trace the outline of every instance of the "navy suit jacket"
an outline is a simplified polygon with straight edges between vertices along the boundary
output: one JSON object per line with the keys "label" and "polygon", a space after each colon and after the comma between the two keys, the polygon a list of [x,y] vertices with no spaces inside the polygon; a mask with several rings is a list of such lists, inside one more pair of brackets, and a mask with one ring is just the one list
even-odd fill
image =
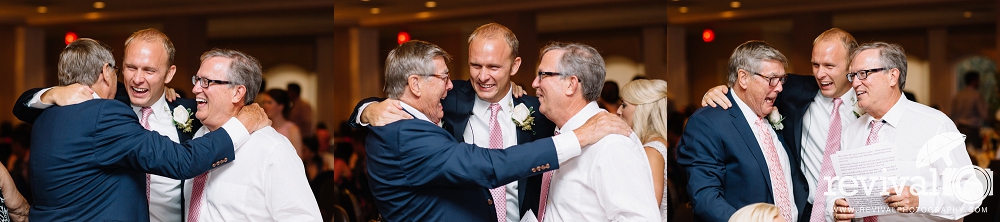
{"label": "navy suit jacket", "polygon": [[213,168],[213,163],[230,161],[235,158],[232,140],[224,129],[216,130],[202,138],[178,144],[156,132],[143,129],[131,107],[113,100],[96,99],[74,105],[48,108],[35,120],[32,135],[32,157],[29,163],[29,173],[35,201],[29,219],[36,221],[149,221],[144,186],[146,172],[178,179],[192,178]]}
{"label": "navy suit jacket", "polygon": [[495,209],[488,188],[497,187],[528,176],[538,175],[547,170],[537,171],[539,166],[550,166],[549,170],[558,168],[558,160],[553,142],[548,138],[504,149],[487,149],[457,141],[450,133],[428,121],[416,119],[398,121],[381,127],[370,127],[371,131],[366,141],[367,161],[371,189],[380,213],[389,221],[496,221]]}
{"label": "navy suit jacket", "polygon": [[[472,113],[473,106],[477,95],[473,88],[472,83],[468,80],[452,80],[454,86],[442,102],[444,114],[443,121],[443,127],[458,141],[465,141],[464,132]],[[517,128],[517,138],[518,144],[523,144],[552,136],[556,125],[539,112],[539,102],[537,97],[525,95],[520,98],[513,98],[514,105],[524,104],[533,111],[534,123],[530,131]],[[519,214],[523,217],[529,209],[537,216],[540,199],[542,176],[538,175],[518,180],[518,192]],[[359,102],[348,122],[355,127],[360,127],[355,124],[360,106],[368,102],[384,100],[379,98],[368,98]],[[488,192],[487,197],[492,199]]]}
{"label": "navy suit jacket", "polygon": [[[773,195],[767,163],[754,135],[742,112],[730,93],[726,95],[734,106],[728,109],[704,107],[695,112],[690,118],[678,144],[678,162],[685,170],[689,178],[687,190],[692,199],[695,217],[697,221],[728,221],[734,212],[744,206],[758,202],[774,203]],[[796,206],[800,214],[809,215],[805,208],[807,196],[805,179],[798,164],[800,160],[786,144],[783,149],[788,155],[791,169],[786,169],[793,175],[790,184],[793,188]],[[779,140],[785,141],[780,130],[778,136]]]}

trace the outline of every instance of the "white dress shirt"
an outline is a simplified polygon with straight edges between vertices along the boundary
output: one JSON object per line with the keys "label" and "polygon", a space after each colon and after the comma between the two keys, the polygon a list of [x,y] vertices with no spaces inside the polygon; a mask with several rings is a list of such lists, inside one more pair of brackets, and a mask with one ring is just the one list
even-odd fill
{"label": "white dress shirt", "polygon": [[[182,221],[181,197],[182,193],[181,180],[174,179],[153,174],[150,174],[149,212],[150,222],[177,222]],[[169,137],[173,141],[179,143],[179,137],[177,130],[172,120],[172,112],[167,103],[163,94],[151,107],[152,113],[148,119],[150,130],[158,132],[161,135]],[[43,104],[40,100],[40,96],[51,88],[46,88],[36,93],[32,99],[28,103],[29,107],[44,109],[50,107],[52,104]],[[141,108],[133,105],[132,107],[138,118],[142,119]],[[193,113],[189,118],[194,118]]]}
{"label": "white dress shirt", "polygon": [[[909,163],[916,164],[917,155],[926,142],[936,135],[947,132],[958,132],[956,125],[944,114],[940,111],[909,100],[901,95],[889,111],[879,120],[867,114],[847,127],[842,149],[857,149],[865,146],[871,130],[870,122],[874,120],[878,121],[886,121],[878,133],[878,143],[894,143],[898,149],[902,151],[897,158],[905,164]],[[887,222],[894,221],[950,221],[957,220],[971,213],[979,206],[981,202],[967,203],[959,199],[955,195],[933,194],[928,191],[919,196],[919,208],[917,213],[894,213],[887,215],[879,216],[879,221]],[[950,158],[953,162],[951,166],[947,166],[944,160],[939,159],[927,166],[915,168],[916,175],[907,175],[922,177],[926,182],[907,180],[911,186],[942,191],[942,185],[949,182],[944,180],[944,172],[949,168],[956,169],[973,165],[963,144],[957,144],[945,158]],[[834,201],[844,197],[839,191],[835,191],[836,195],[827,196],[827,207],[826,212],[827,220],[832,220]],[[968,177],[964,177],[949,184],[966,184]],[[968,181],[973,184],[977,181]]]}
{"label": "white dress shirt", "polygon": [[[808,106],[806,111],[802,120],[803,128],[801,138],[802,171],[808,184],[809,191],[807,201],[813,203],[818,180],[826,147],[826,142],[829,135],[829,130],[834,103],[832,98],[825,97],[821,93],[817,92],[812,103]],[[855,90],[852,88],[839,98],[843,101],[838,111],[841,121],[841,140],[843,140],[848,125],[859,118],[853,113],[857,103]]]}
{"label": "white dress shirt", "polygon": [[[606,136],[596,143],[586,147],[581,155],[563,163],[553,176],[548,194],[544,221],[661,221],[660,214],[655,196],[649,162],[642,145],[637,136],[633,133],[630,137],[614,134]],[[599,108],[596,102],[590,102],[587,106],[576,114],[565,124],[557,130],[562,135],[581,126],[591,117],[605,110]]]}
{"label": "white dress shirt", "polygon": [[[472,111],[473,115],[470,116],[468,123],[463,135],[466,143],[474,144],[480,147],[490,147],[490,132],[489,123],[491,115],[490,103],[481,99],[476,95],[474,102]],[[501,105],[501,110],[497,115],[497,119],[502,133],[503,149],[517,144],[517,132],[511,116],[514,105],[511,93],[509,92],[497,103]],[[506,195],[506,207],[507,221],[512,222],[520,222],[518,195],[518,180],[505,185]]]}
{"label": "white dress shirt", "polygon": [[[789,160],[788,155],[783,147],[782,141],[778,139],[777,134],[771,127],[766,127],[770,134],[782,167],[782,171],[784,175],[785,179],[789,203],[791,208],[790,213],[793,217],[797,217],[798,213],[795,201]],[[766,154],[764,143],[763,141],[764,137],[763,132],[756,126],[756,122],[760,117],[757,116],[746,103],[742,101],[736,93],[732,93],[734,99],[744,115],[754,135],[761,150],[762,154]],[[779,200],[778,192],[771,192],[776,205],[778,198]],[[729,92],[733,92],[731,87]],[[774,189],[773,183],[771,188]],[[767,121],[766,116],[764,121]]]}
{"label": "white dress shirt", "polygon": [[[220,221],[322,221],[317,202],[307,181],[303,165],[290,141],[269,126],[252,133],[245,146],[236,149],[234,161],[209,171],[205,185],[200,210],[199,222]],[[190,207],[193,180],[189,179],[184,185],[185,207]],[[196,138],[208,133],[208,128],[203,126],[195,135]],[[187,215],[191,211],[185,211]]]}

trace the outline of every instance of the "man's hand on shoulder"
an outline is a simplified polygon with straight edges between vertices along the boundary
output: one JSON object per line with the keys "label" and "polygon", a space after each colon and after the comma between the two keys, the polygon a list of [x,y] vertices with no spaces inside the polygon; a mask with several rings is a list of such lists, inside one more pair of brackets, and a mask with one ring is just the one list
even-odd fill
{"label": "man's hand on shoulder", "polygon": [[253,104],[245,106],[240,110],[236,117],[247,129],[247,131],[251,134],[260,129],[271,125],[271,122],[262,108],[258,104],[254,103]]}
{"label": "man's hand on shoulder", "polygon": [[52,87],[40,96],[41,102],[47,104],[54,104],[60,106],[66,106],[81,103],[93,99],[93,90],[87,86],[77,83],[69,85]]}
{"label": "man's hand on shoulder", "polygon": [[399,100],[387,99],[381,102],[375,102],[367,106],[360,115],[360,119],[362,123],[367,123],[373,126],[384,126],[403,119],[412,119],[412,116],[404,111],[403,110]]}
{"label": "man's hand on shoulder", "polygon": [[182,97],[175,91],[175,89],[167,87],[165,90],[165,97],[166,101],[170,102],[174,102],[177,99]]}
{"label": "man's hand on shoulder", "polygon": [[511,81],[512,91],[511,91],[513,98],[520,98],[526,95],[527,95],[527,93],[524,89],[524,88],[516,84],[515,82]]}
{"label": "man's hand on shoulder", "polygon": [[724,85],[720,85],[710,89],[703,97],[701,104],[703,107],[706,106],[716,107],[719,106],[725,109],[732,107],[731,103],[726,95],[728,92],[728,87]]}
{"label": "man's hand on shoulder", "polygon": [[613,134],[619,134],[627,137],[632,133],[632,129],[628,125],[623,119],[614,114],[605,112],[601,112],[591,117],[584,125],[573,131],[577,136],[580,143],[581,147],[593,144],[608,135]]}

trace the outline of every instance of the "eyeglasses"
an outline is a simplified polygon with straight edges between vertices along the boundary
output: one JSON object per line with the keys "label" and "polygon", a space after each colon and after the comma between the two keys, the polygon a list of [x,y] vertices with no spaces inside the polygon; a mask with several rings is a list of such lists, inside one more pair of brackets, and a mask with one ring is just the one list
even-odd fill
{"label": "eyeglasses", "polygon": [[[538,74],[539,79],[541,79],[550,76],[557,76],[564,75],[564,74],[557,72],[549,72],[539,71]],[[582,82],[582,80],[578,79],[579,82]]]}
{"label": "eyeglasses", "polygon": [[787,76],[787,75],[779,77],[771,77],[767,76],[754,72],[751,73],[758,76],[760,76],[766,80],[767,80],[770,86],[776,86],[780,83],[782,83],[786,82]]}
{"label": "eyeglasses", "polygon": [[847,76],[849,82],[853,82],[855,76],[860,80],[864,80],[868,78],[868,76],[872,73],[878,72],[889,69],[887,68],[874,68],[876,69],[861,70],[852,73],[848,73]]}
{"label": "eyeglasses", "polygon": [[[116,66],[113,65],[109,63],[106,63],[108,67],[113,69],[113,71],[115,74],[119,74],[120,69]],[[103,66],[102,69],[101,73],[103,73]]]}
{"label": "eyeglasses", "polygon": [[192,76],[192,83],[195,85],[199,85],[199,82],[202,88],[209,88],[209,87],[212,83],[219,84],[233,84],[232,82],[228,81],[218,80],[214,80],[197,76]]}
{"label": "eyeglasses", "polygon": [[444,81],[449,81],[450,79],[450,75],[447,73],[443,74],[424,74],[422,75],[434,77],[440,79]]}

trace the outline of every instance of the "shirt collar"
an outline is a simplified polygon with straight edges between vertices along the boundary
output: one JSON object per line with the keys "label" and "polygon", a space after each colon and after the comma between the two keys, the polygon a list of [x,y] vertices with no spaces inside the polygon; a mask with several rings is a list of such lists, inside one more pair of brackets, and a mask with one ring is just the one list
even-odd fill
{"label": "shirt collar", "polygon": [[901,94],[897,101],[890,109],[882,118],[885,122],[893,127],[897,127],[899,122],[900,122],[905,111],[905,107],[910,101],[906,99],[904,94]]}
{"label": "shirt collar", "polygon": [[732,95],[736,103],[747,120],[751,121],[751,123],[752,123],[763,117],[761,117],[757,116],[749,106],[739,98],[733,89],[734,88],[730,88],[729,91],[732,92]]}
{"label": "shirt collar", "polygon": [[578,128],[584,124],[588,120],[593,116],[601,112],[606,112],[606,110],[600,108],[595,101],[590,101],[584,108],[578,112],[565,123],[561,128],[557,128],[556,131],[559,132],[566,130],[574,130]]}
{"label": "shirt collar", "polygon": [[408,112],[412,115],[414,116],[414,118],[426,121],[433,123],[433,122],[429,120],[427,116],[415,108],[409,105],[404,102],[400,101],[400,104],[404,110]]}
{"label": "shirt collar", "polygon": [[[476,96],[474,102],[473,111],[476,115],[480,115],[490,117],[490,112],[489,107],[491,103],[488,102]],[[512,100],[513,102],[511,91],[512,93],[512,89],[498,102],[501,106],[501,110],[506,113],[512,112],[513,107]]]}
{"label": "shirt collar", "polygon": [[[170,111],[165,98],[165,94],[159,97],[159,99],[150,106],[153,112],[152,115],[156,118],[163,116],[164,112],[168,112],[165,114],[170,115],[172,111],[171,109]],[[132,105],[133,110],[140,114],[141,116],[141,111],[139,110],[143,107]],[[189,108],[191,107],[187,107],[185,108]]]}
{"label": "shirt collar", "polygon": [[96,92],[92,92],[92,95],[94,99],[102,99]]}

